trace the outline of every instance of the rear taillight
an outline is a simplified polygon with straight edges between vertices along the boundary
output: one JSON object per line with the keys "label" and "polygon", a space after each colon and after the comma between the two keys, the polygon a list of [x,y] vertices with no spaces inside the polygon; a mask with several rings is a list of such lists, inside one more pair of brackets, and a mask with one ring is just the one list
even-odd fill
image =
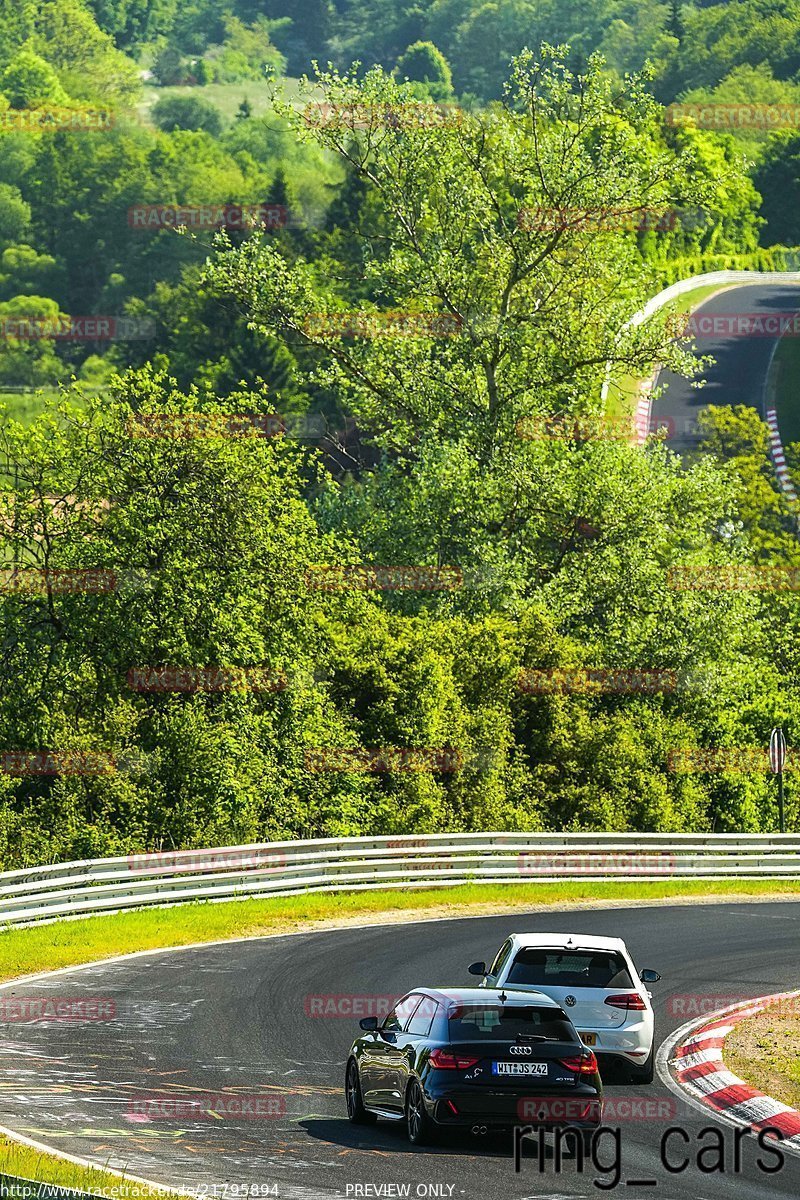
{"label": "rear taillight", "polygon": [[589,1051],[588,1054],[568,1058],[560,1060],[562,1064],[568,1069],[579,1074],[595,1074],[598,1070],[598,1066],[596,1057],[593,1051]]}
{"label": "rear taillight", "polygon": [[479,1062],[479,1058],[475,1057],[468,1057],[440,1049],[436,1049],[429,1055],[429,1064],[436,1069],[444,1069],[467,1070],[474,1066]]}
{"label": "rear taillight", "polygon": [[637,993],[626,993],[609,996],[605,1000],[605,1004],[617,1008],[641,1011],[645,1010],[647,1006],[645,1000]]}

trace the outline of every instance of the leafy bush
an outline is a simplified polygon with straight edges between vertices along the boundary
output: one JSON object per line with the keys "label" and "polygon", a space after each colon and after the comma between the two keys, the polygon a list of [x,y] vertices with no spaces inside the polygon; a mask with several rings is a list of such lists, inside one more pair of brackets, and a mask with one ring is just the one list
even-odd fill
{"label": "leafy bush", "polygon": [[157,126],[165,132],[171,132],[176,130],[203,131],[214,137],[220,136],[223,125],[221,114],[214,105],[200,97],[190,96],[172,96],[159,99],[152,109],[152,117]]}
{"label": "leafy bush", "polygon": [[452,73],[445,57],[432,42],[418,41],[409,47],[398,60],[396,71],[398,76],[413,82],[424,84],[429,95],[436,101],[444,101],[453,97]]}
{"label": "leafy bush", "polygon": [[56,72],[50,64],[32,50],[23,48],[0,74],[0,90],[7,98],[13,109],[35,109],[47,104],[54,105],[62,105],[67,103],[68,97],[61,85]]}

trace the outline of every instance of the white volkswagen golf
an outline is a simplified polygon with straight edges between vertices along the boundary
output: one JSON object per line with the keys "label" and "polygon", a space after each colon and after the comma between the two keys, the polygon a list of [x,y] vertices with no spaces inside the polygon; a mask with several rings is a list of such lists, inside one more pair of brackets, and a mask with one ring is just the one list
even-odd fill
{"label": "white volkswagen golf", "polygon": [[505,940],[488,970],[484,961],[471,964],[469,973],[483,977],[480,986],[517,991],[533,990],[544,993],[559,1003],[569,1015],[585,1044],[593,1048],[601,1063],[615,1061],[624,1063],[630,1082],[642,1084],[652,1083],[654,1073],[654,1018],[650,993],[645,986],[661,979],[656,971],[646,969],[638,972],[622,939],[579,934],[512,934]]}

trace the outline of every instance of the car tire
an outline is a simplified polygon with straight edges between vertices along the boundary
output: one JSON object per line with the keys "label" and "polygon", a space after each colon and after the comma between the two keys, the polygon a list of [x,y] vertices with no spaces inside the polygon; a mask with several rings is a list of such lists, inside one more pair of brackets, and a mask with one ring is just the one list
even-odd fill
{"label": "car tire", "polygon": [[649,1057],[641,1067],[632,1065],[629,1069],[629,1080],[632,1084],[645,1085],[651,1084],[654,1080],[655,1066],[655,1052],[654,1045],[651,1049]]}
{"label": "car tire", "polygon": [[416,1146],[423,1146],[431,1144],[434,1140],[434,1130],[432,1122],[427,1112],[421,1087],[417,1080],[412,1080],[407,1092],[406,1101],[406,1125],[409,1142]]}
{"label": "car tire", "polygon": [[345,1094],[349,1119],[351,1123],[363,1125],[372,1124],[376,1121],[375,1115],[367,1111],[364,1106],[357,1063],[354,1059],[350,1059],[347,1067],[345,1085]]}

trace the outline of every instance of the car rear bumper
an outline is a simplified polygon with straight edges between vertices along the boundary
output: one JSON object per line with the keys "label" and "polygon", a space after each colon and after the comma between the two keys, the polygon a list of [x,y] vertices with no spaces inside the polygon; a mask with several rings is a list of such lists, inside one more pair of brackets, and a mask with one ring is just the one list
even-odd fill
{"label": "car rear bumper", "polygon": [[470,1088],[437,1089],[435,1095],[425,1095],[429,1116],[439,1125],[460,1127],[477,1125],[496,1127],[511,1127],[515,1125],[534,1124],[548,1128],[574,1127],[595,1128],[602,1123],[602,1095],[594,1088],[577,1088],[568,1094],[537,1095],[520,1089]]}
{"label": "car rear bumper", "polygon": [[589,1030],[586,1026],[583,1031],[593,1033],[596,1040],[590,1046],[600,1061],[616,1058],[634,1065],[642,1065],[646,1060],[652,1051],[654,1035],[652,1021],[633,1024],[616,1029]]}

